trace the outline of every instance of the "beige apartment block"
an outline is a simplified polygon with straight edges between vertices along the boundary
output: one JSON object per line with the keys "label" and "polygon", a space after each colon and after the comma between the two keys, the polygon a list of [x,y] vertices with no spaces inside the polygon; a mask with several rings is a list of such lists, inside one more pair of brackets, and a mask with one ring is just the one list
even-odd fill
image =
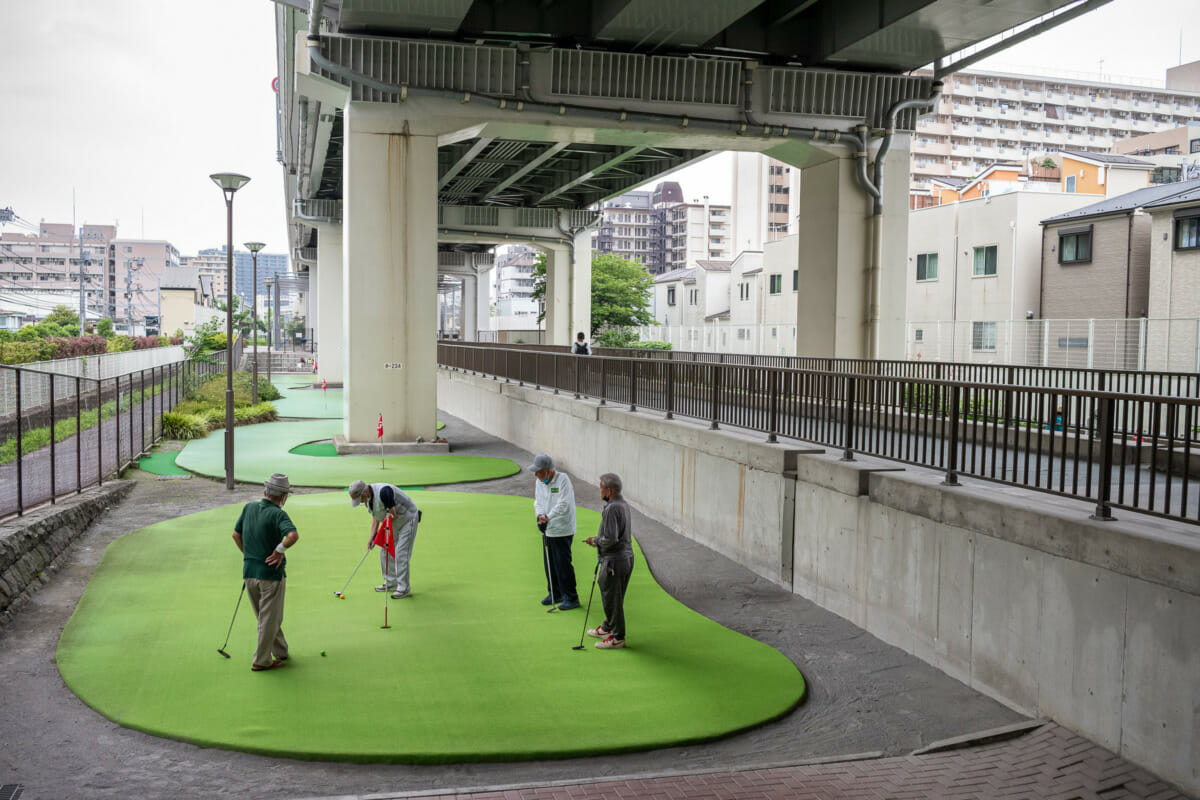
{"label": "beige apartment block", "polygon": [[180,266],[196,268],[200,276],[208,278],[211,286],[212,295],[223,302],[227,294],[227,257],[223,254],[200,254],[202,255],[180,256]]}
{"label": "beige apartment block", "polygon": [[1200,118],[1200,87],[1187,76],[1200,69],[1198,64],[1170,71],[1165,86],[1139,85],[1133,81],[1108,80],[972,70],[956,73],[946,78],[944,92],[933,113],[919,121],[912,142],[911,180],[913,188],[931,188],[930,179],[937,177],[971,179],[994,161],[1036,159],[1066,149],[1106,153],[1123,139],[1189,125]]}
{"label": "beige apartment block", "polygon": [[[109,243],[116,235],[116,227],[104,225],[82,225],[76,235],[74,226],[64,223],[41,223],[37,234],[6,232],[0,235],[0,293],[23,294],[34,292],[50,292],[62,294],[65,302],[61,303],[77,310],[80,281],[81,261],[88,317],[94,319],[110,316],[112,287],[109,276],[111,271]],[[35,305],[31,310],[44,317],[53,307],[40,308]]]}
{"label": "beige apartment block", "polygon": [[117,329],[137,335],[142,335],[146,327],[155,328],[154,319],[161,315],[160,286],[163,279],[173,280],[171,273],[181,268],[179,252],[170,242],[159,240],[114,239],[111,244],[115,269],[112,279],[116,288],[115,321]]}
{"label": "beige apartment block", "polygon": [[801,171],[760,153],[748,152],[730,153],[732,160],[733,221],[732,234],[735,254],[742,251],[761,251],[766,243],[776,241],[796,232],[796,222],[799,212],[799,203]]}

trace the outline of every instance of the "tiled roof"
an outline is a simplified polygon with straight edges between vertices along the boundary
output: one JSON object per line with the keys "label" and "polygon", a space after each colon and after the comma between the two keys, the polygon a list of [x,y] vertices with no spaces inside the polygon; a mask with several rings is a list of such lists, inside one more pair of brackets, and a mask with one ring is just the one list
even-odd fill
{"label": "tiled roof", "polygon": [[696,268],[680,268],[660,274],[654,280],[655,283],[663,283],[690,278],[694,278],[696,272]]}
{"label": "tiled roof", "polygon": [[1200,181],[1193,180],[1185,183],[1194,187],[1189,190],[1185,191],[1180,194],[1171,196],[1155,202],[1145,204],[1145,208],[1159,207],[1179,204],[1200,202]]}
{"label": "tiled roof", "polygon": [[726,310],[714,313],[705,317],[705,321],[709,321],[723,319],[730,319],[730,310],[726,309]]}
{"label": "tiled roof", "polygon": [[697,260],[697,265],[702,268],[709,271],[730,271],[732,262],[723,260]]}
{"label": "tiled roof", "polygon": [[159,284],[162,289],[185,289],[196,290],[199,285],[198,272],[197,268],[191,267],[168,268],[162,276]]}
{"label": "tiled roof", "polygon": [[1073,150],[1060,150],[1061,154],[1071,157],[1084,159],[1114,166],[1131,166],[1153,168],[1152,163],[1122,155]]}
{"label": "tiled roof", "polygon": [[1176,196],[1194,194],[1200,187],[1200,179],[1177,183],[1156,185],[1108,198],[1096,203],[1045,219],[1042,223],[1054,223],[1123,213],[1152,204],[1163,205],[1182,201],[1174,199]]}

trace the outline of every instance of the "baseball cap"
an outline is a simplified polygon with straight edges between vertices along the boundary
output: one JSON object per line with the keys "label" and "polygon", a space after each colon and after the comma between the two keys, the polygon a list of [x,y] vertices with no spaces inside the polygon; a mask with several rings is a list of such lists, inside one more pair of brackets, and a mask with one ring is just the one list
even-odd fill
{"label": "baseball cap", "polygon": [[545,469],[554,469],[554,462],[550,456],[543,454],[535,457],[533,463],[529,468],[530,471],[535,472]]}
{"label": "baseball cap", "polygon": [[351,506],[354,507],[358,506],[361,502],[361,495],[367,487],[365,483],[361,480],[357,480],[350,485],[348,490],[351,500]]}

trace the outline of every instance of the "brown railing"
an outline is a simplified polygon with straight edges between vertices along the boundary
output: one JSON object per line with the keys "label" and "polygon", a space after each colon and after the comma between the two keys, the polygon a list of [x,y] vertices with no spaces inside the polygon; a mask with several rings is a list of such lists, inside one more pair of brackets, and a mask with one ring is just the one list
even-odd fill
{"label": "brown railing", "polygon": [[[654,360],[762,366],[893,377],[1003,384],[1037,387],[1200,398],[1200,374],[1193,372],[1175,372],[1047,367],[909,360],[879,360],[738,354],[689,351],[592,347],[596,355]],[[505,345],[477,342],[469,344],[484,347],[496,347],[544,352],[569,353],[570,347],[558,345]]]}
{"label": "brown railing", "polygon": [[101,380],[47,373],[28,366],[0,366],[0,518],[23,514],[26,510],[98,484],[137,462],[162,435],[162,415],[175,406],[196,383],[225,370],[225,350],[209,354],[207,361],[179,361]]}
{"label": "brown railing", "polygon": [[838,448],[848,460],[860,453],[941,470],[951,486],[964,475],[1092,501],[1097,519],[1111,519],[1114,506],[1200,524],[1200,402],[1197,398],[982,381],[950,380],[887,374],[886,367],[863,371],[785,367],[686,359],[574,356],[557,349],[442,343],[438,347],[439,364],[629,408],[704,421],[712,428],[730,426],[761,432],[772,442],[782,437]]}

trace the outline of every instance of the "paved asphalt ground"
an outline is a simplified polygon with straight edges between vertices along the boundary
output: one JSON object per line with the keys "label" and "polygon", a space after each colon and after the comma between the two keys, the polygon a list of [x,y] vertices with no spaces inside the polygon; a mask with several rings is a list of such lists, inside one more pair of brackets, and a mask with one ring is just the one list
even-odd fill
{"label": "paved asphalt ground", "polygon": [[[774,646],[795,662],[809,682],[809,699],[783,720],[718,742],[604,758],[436,766],[358,765],[274,759],[162,740],[121,727],[97,715],[66,689],[53,662],[57,640],[108,542],[151,522],[260,496],[260,487],[241,484],[231,493],[220,483],[203,479],[165,480],[133,471],[136,486],[128,499],[99,519],[50,571],[48,582],[0,628],[0,797],[11,785],[22,785],[21,800],[61,798],[386,797],[443,796],[492,790],[488,798],[726,797],[730,798],[1021,797],[1184,797],[1108,752],[1050,723],[1002,743],[978,744],[946,754],[911,755],[937,741],[978,734],[1021,722],[1024,718],[897,649],[638,513],[634,528],[656,580],[681,601],[721,623]],[[455,454],[505,456],[527,466],[533,456],[442,413]],[[532,496],[533,476],[526,471],[509,478],[440,489]],[[573,476],[579,504],[595,509],[602,507],[595,476]],[[137,652],[129,659],[151,659],[167,670],[181,659],[215,657],[213,653]],[[197,609],[198,620],[218,631],[226,625],[205,618],[209,610]],[[393,691],[404,692],[404,674],[397,666]],[[414,584],[419,587],[420,564],[414,564]],[[530,613],[543,613],[535,599]],[[571,454],[554,454],[569,464]]]}

